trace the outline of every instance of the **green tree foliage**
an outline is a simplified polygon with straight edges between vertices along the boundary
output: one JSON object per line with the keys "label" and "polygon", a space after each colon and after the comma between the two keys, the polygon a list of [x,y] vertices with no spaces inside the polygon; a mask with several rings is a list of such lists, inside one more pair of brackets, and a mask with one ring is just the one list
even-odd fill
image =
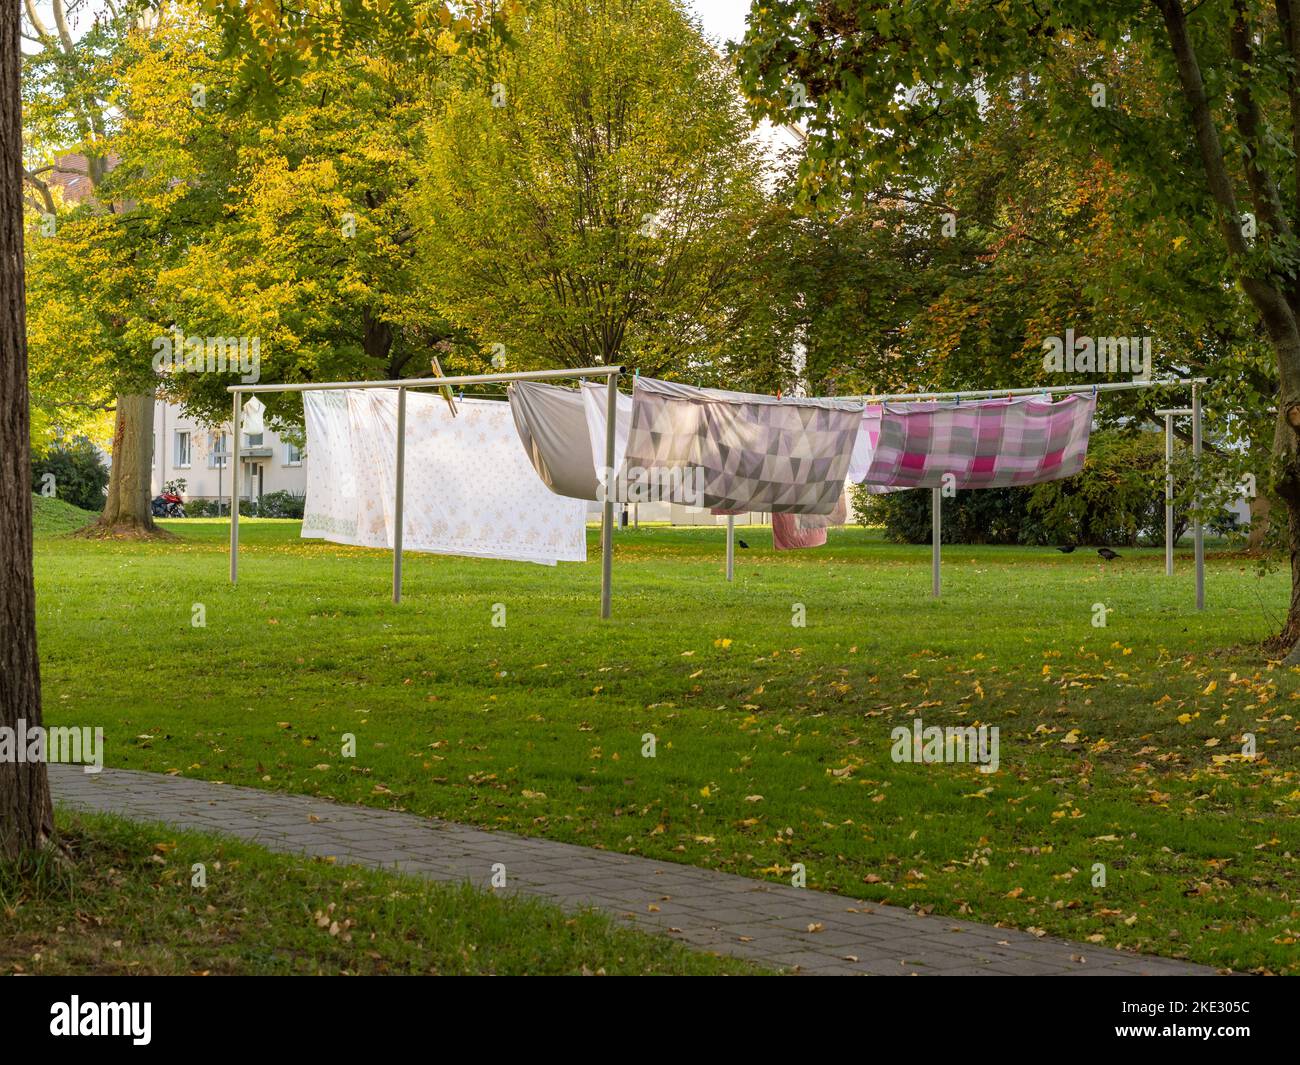
{"label": "green tree foliage", "polygon": [[744,353],[762,349],[768,370],[780,359],[770,318],[750,313],[767,298],[749,282],[756,226],[762,212],[761,168],[731,71],[673,0],[551,0],[510,21],[513,46],[483,84],[463,77],[430,127],[419,218],[428,285],[439,308],[512,369],[624,361],[650,374],[723,382],[736,367],[754,373]]}
{"label": "green tree foliage", "polygon": [[525,6],[513,0],[448,3],[441,0],[296,0],[292,5],[269,0],[200,0],[220,33],[220,56],[227,61],[241,93],[266,100],[308,72],[347,59],[359,52],[400,62],[440,55],[462,55],[481,62],[501,47],[502,19]]}
{"label": "green tree foliage", "polygon": [[[119,163],[102,177],[96,200],[65,212],[53,238],[33,237],[34,390],[93,394],[88,390],[159,389],[193,413],[215,421],[230,417],[227,387],[251,376],[229,359],[235,347],[257,355],[260,382],[427,376],[430,359],[454,334],[431,309],[407,208],[425,124],[437,99],[445,54],[399,63],[356,46],[344,59],[325,55],[254,108],[238,68],[222,58],[216,29],[199,6],[169,5],[165,16],[126,34],[116,53],[113,101],[119,117],[105,148]],[[302,416],[298,396],[268,397],[272,422],[295,422]],[[159,363],[173,359],[187,370],[159,373]]]}

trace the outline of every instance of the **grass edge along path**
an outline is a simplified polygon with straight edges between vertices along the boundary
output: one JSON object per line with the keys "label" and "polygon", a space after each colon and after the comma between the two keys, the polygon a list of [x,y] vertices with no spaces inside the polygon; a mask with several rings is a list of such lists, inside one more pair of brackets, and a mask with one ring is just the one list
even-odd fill
{"label": "grass edge along path", "polygon": [[656,860],[399,813],[158,774],[112,769],[88,775],[75,766],[51,767],[53,793],[68,805],[242,838],[280,852],[307,854],[344,864],[396,869],[438,881],[476,886],[536,898],[568,908],[587,906],[693,946],[812,975],[980,975],[1089,976],[1214,975],[1213,969],[945,917],[926,917],[902,908],[874,905],[832,894]]}
{"label": "grass edge along path", "polygon": [[[56,813],[60,840],[74,855],[71,864],[44,858],[24,870],[0,863],[0,973],[38,975],[391,975],[594,974],[737,975],[763,972],[745,962],[690,950],[665,938],[622,927],[591,909],[571,912],[531,898],[495,896],[470,886],[432,883],[418,877],[275,852],[249,842],[99,813],[74,812],[61,805]],[[203,886],[193,884],[202,866]]]}

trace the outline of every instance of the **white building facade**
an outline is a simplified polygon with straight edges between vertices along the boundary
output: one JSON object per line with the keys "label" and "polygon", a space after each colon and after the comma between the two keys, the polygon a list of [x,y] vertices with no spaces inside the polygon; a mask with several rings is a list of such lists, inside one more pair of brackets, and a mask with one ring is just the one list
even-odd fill
{"label": "white building facade", "polygon": [[[206,426],[183,414],[179,406],[159,401],[154,407],[152,494],[159,494],[166,483],[183,480],[186,484],[182,494],[185,499],[228,499],[231,485],[230,457],[233,452],[229,422],[217,427]],[[306,490],[306,458],[301,440],[283,436],[256,422],[248,427],[259,431],[242,433],[241,447],[240,494],[242,499],[255,500],[268,493],[280,491],[304,494]]]}

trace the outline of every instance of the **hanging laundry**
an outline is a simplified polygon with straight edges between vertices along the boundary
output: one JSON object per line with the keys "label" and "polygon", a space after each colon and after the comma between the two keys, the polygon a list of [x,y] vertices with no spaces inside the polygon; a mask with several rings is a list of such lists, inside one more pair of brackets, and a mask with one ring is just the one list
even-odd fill
{"label": "hanging laundry", "polygon": [[772,525],[773,545],[776,550],[786,550],[824,546],[827,541],[827,531],[825,526],[805,529],[799,526],[799,515],[778,512],[772,514]]}
{"label": "hanging laundry", "polygon": [[[509,404],[482,400],[463,400],[454,417],[442,397],[412,391],[407,394],[403,540],[404,550],[526,561],[552,565],[558,561],[583,561],[586,557],[585,502],[553,495],[540,480],[521,448]],[[346,397],[348,430],[345,443],[339,438],[337,400],[311,401],[315,412],[307,418],[310,469],[318,465],[345,486],[334,493],[318,479],[308,481],[307,513],[314,515],[311,525],[304,521],[304,535],[322,535],[336,542],[391,548],[394,542],[397,391],[356,389],[322,395]]]}
{"label": "hanging laundry", "polygon": [[[596,479],[602,486],[607,480],[605,469],[607,415],[608,407],[607,385],[603,383],[583,382],[581,390],[585,406],[589,437],[589,445],[594,462]],[[616,404],[615,447],[614,470],[621,470],[627,444],[633,409],[633,398],[620,392]]]}
{"label": "hanging laundry", "polygon": [[796,528],[801,531],[808,531],[818,529],[825,529],[832,526],[842,526],[847,523],[848,511],[847,500],[843,492],[837,502],[834,510],[829,514],[796,514]]}
{"label": "hanging laundry", "polygon": [[576,390],[532,382],[513,382],[507,391],[516,428],[532,465],[546,486],[557,495],[586,500],[597,500],[596,464],[593,459],[586,406],[582,394]]}
{"label": "hanging laundry", "polygon": [[1096,395],[1071,395],[1055,403],[1043,395],[968,402],[885,404],[865,409],[850,468],[851,479],[878,488],[952,487],[958,489],[1009,487],[1068,477],[1080,471],[1085,459],[1096,402]]}
{"label": "hanging laundry", "polygon": [[668,501],[721,509],[826,514],[833,511],[841,494],[862,419],[862,402],[831,399],[787,399],[701,388],[640,377],[634,387],[631,423],[616,498],[629,498],[637,478],[645,478],[668,492],[660,496]]}
{"label": "hanging laundry", "polygon": [[[320,538],[344,544],[360,545],[357,528],[359,504],[348,402],[349,389],[303,392],[306,446],[310,459],[306,465],[306,496],[301,536],[307,538]],[[368,546],[385,546],[381,541]]]}
{"label": "hanging laundry", "polygon": [[264,419],[266,407],[254,394],[243,406],[241,412],[241,431],[247,434],[254,435],[263,434],[265,430]]}

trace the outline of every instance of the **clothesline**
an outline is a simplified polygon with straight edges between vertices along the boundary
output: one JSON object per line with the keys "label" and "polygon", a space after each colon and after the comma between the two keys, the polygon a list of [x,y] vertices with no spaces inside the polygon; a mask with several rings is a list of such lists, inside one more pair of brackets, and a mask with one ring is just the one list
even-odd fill
{"label": "clothesline", "polygon": [[[508,399],[518,439],[501,452],[500,468],[526,456],[537,478],[531,482],[561,498],[599,500],[602,505],[602,617],[609,613],[613,502],[644,502],[643,487],[666,494],[662,499],[725,511],[759,510],[795,517],[785,547],[815,542],[841,500],[846,477],[885,489],[933,487],[934,595],[938,595],[939,476],[945,489],[1029,483],[1066,476],[1081,467],[1097,393],[1135,389],[1191,387],[1195,453],[1200,454],[1200,378],[832,398],[764,396],[636,377],[632,397],[618,393],[619,366],[383,381],[231,386],[235,407],[235,474],[231,500],[237,500],[241,393],[348,391],[353,450],[368,455],[367,464],[392,471],[376,481],[392,491],[366,487],[366,534],[394,546],[394,601],[400,596],[408,390],[509,387]],[[444,506],[431,493],[459,477],[461,512],[481,504],[466,487],[472,450],[453,442],[456,429],[435,397],[418,393],[416,439],[421,469],[441,468],[439,477],[415,481],[420,519],[410,524],[417,549],[506,557],[530,556],[516,541],[430,534],[426,526],[443,527]],[[546,545],[533,560],[555,560],[581,548],[538,531],[528,542]],[[490,436],[503,442],[502,405],[485,397],[474,401],[494,417]],[[1197,521],[1197,605],[1203,606],[1203,537]],[[232,504],[231,578],[236,579],[237,509]],[[350,498],[335,521],[342,526],[357,509]],[[573,391],[540,383],[568,380],[584,383]],[[729,580],[734,521],[728,521]],[[380,434],[370,424],[376,417],[390,425]],[[968,413],[962,399],[985,400]],[[365,390],[388,389],[368,402]],[[604,378],[603,390],[589,378]],[[637,482],[648,470],[654,478]]]}
{"label": "clothesline", "polygon": [[[401,601],[403,548],[407,395],[410,390],[525,381],[548,381],[570,379],[604,378],[610,418],[605,447],[606,466],[613,466],[614,446],[615,405],[618,397],[617,381],[624,368],[620,365],[608,366],[378,381],[326,382],[262,385],[234,385],[227,388],[232,397],[232,449],[230,557],[230,583],[238,582],[239,517],[238,504],[240,465],[242,404],[244,394],[351,390],[390,389],[396,391],[393,503],[392,509],[393,553],[392,599],[396,603]],[[610,617],[612,602],[612,548],[614,512],[612,499],[607,498],[602,505],[601,569],[601,617]]]}
{"label": "clothesline", "polygon": [[1196,377],[1180,379],[1162,379],[1147,381],[1113,382],[1100,382],[1088,385],[1040,386],[1021,388],[873,395],[852,397],[867,403],[956,400],[1036,395],[1068,395],[1152,388],[1179,388],[1209,384],[1209,378]]}

